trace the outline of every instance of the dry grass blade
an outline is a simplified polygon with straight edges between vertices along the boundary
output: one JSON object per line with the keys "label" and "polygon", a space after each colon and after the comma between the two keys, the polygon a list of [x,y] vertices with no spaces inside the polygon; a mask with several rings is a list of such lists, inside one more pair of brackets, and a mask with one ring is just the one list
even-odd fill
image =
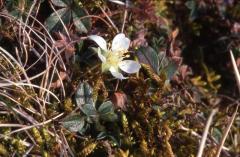
{"label": "dry grass blade", "polygon": [[[237,102],[237,105],[233,114],[228,125],[224,131],[224,133],[220,143],[217,150],[216,157],[219,157],[221,153],[222,147],[223,147],[228,134],[233,123],[237,114],[238,109],[239,105],[239,102]],[[232,51],[230,49],[230,53],[231,61],[233,66],[234,72],[238,87],[240,93],[240,76],[237,66],[236,62],[233,55]]]}
{"label": "dry grass blade", "polygon": [[0,124],[0,127],[26,127],[26,125],[16,124]]}
{"label": "dry grass blade", "polygon": [[[36,124],[24,127],[21,128],[13,131],[7,134],[6,136],[9,136],[15,133],[26,130],[36,127],[43,126],[49,123],[50,123],[55,120],[61,117],[61,115],[62,117],[64,113],[62,113],[46,121]],[[6,135],[1,135],[0,138],[5,136]]]}
{"label": "dry grass blade", "polygon": [[71,39],[70,36],[69,32],[67,28],[62,19],[52,4],[51,2],[50,5],[54,12],[57,16],[63,27],[69,39]]}
{"label": "dry grass blade", "polygon": [[217,150],[216,157],[219,157],[221,153],[221,151],[223,147],[228,134],[233,123],[237,114],[238,109],[239,105],[239,103],[238,103],[234,112],[232,116],[228,125],[224,131],[223,137],[222,138]]}
{"label": "dry grass blade", "polygon": [[100,6],[98,6],[102,12],[106,17],[111,24],[114,29],[115,29],[118,34],[119,30],[117,27],[108,15],[105,11],[105,9]]}
{"label": "dry grass blade", "polygon": [[210,127],[211,124],[214,116],[217,112],[218,110],[218,108],[212,110],[210,115],[206,124],[206,126],[204,130],[204,132],[202,136],[201,142],[199,147],[197,157],[202,157],[203,151],[206,143],[207,137]]}
{"label": "dry grass blade", "polygon": [[239,91],[240,93],[240,76],[236,62],[233,55],[232,51],[230,49],[230,55],[233,67],[235,76],[236,78],[237,83]]}
{"label": "dry grass blade", "polygon": [[126,3],[124,13],[123,22],[121,31],[123,34],[124,31],[126,20],[128,12],[128,10],[127,10],[129,6],[129,0],[126,0]]}
{"label": "dry grass blade", "polygon": [[[197,137],[197,138],[201,139],[201,135],[191,129],[187,128],[182,125],[180,125],[179,128],[181,130],[188,132],[193,136]],[[210,144],[210,142],[215,142],[213,143],[218,144],[216,141],[216,139],[213,139],[213,141],[209,139],[207,140]],[[229,151],[229,148],[223,146],[223,149],[227,151]]]}

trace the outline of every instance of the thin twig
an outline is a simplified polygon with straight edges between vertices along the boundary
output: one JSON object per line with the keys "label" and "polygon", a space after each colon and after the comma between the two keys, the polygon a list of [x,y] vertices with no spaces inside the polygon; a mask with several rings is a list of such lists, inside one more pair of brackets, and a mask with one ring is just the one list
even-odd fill
{"label": "thin twig", "polygon": [[202,136],[201,142],[198,150],[197,157],[202,157],[203,152],[207,138],[207,137],[210,127],[211,124],[214,116],[217,112],[218,110],[218,108],[216,108],[212,110],[210,115],[206,124],[206,126],[204,130],[204,132]]}

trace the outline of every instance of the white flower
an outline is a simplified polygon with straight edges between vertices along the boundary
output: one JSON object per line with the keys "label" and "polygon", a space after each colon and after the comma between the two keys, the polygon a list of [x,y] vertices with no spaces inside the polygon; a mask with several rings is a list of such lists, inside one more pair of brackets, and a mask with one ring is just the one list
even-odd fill
{"label": "white flower", "polygon": [[103,72],[110,71],[113,76],[119,79],[125,79],[128,77],[124,77],[119,71],[119,69],[120,69],[125,72],[130,74],[135,73],[137,73],[141,67],[141,66],[137,61],[131,60],[122,60],[127,57],[128,57],[127,52],[128,54],[128,49],[130,44],[130,40],[122,33],[120,33],[115,36],[112,42],[111,49],[107,47],[107,42],[101,37],[96,35],[92,35],[88,37],[97,43],[99,47],[98,50],[98,56],[102,62],[102,70]]}

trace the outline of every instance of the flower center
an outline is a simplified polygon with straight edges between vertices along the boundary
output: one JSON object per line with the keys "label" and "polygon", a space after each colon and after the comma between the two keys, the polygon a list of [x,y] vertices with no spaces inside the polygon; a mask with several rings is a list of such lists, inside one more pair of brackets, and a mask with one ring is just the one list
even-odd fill
{"label": "flower center", "polygon": [[110,50],[108,50],[105,54],[104,56],[106,57],[106,62],[102,64],[102,70],[103,72],[107,71],[112,67],[114,67],[117,71],[119,63],[125,58],[128,57],[127,52],[128,51],[118,51],[113,52]]}
{"label": "flower center", "polygon": [[121,51],[117,52],[110,52],[112,51],[108,52],[108,53],[106,57],[108,64],[109,64],[113,66],[117,66],[119,62],[120,62],[126,57],[127,57],[126,53],[128,52],[123,51],[125,52]]}

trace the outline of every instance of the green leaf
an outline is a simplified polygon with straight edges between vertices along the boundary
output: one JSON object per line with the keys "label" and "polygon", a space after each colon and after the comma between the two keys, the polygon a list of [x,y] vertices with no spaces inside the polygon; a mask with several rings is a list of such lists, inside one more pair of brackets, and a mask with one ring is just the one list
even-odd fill
{"label": "green leaf", "polygon": [[71,19],[71,13],[68,8],[63,8],[53,13],[49,16],[45,22],[45,24],[48,30],[51,31],[59,31],[63,29],[63,25],[60,20],[59,17],[60,17],[64,24],[69,24]]}
{"label": "green leaf", "polygon": [[191,10],[190,12],[189,19],[191,21],[195,20],[197,17],[197,2],[194,0],[190,0],[186,2],[185,1],[185,6],[186,4],[187,8]]}
{"label": "green leaf", "polygon": [[[33,1],[31,0],[6,0],[4,7],[6,7],[6,9],[10,12],[8,13],[17,18],[26,18],[26,15],[23,13],[27,13],[31,7],[33,3]],[[32,8],[34,9],[31,11],[35,12],[36,10],[36,8]],[[42,3],[42,1],[39,2]]]}
{"label": "green leaf", "polygon": [[55,6],[62,7],[66,7],[72,3],[74,1],[70,0],[53,0],[51,1]]}
{"label": "green leaf", "polygon": [[94,125],[97,131],[99,132],[100,131],[101,132],[105,130],[105,127],[101,124],[99,120],[98,120],[96,121],[95,121]]}
{"label": "green leaf", "polygon": [[172,61],[169,61],[169,63],[167,67],[166,66],[165,71],[167,78],[167,80],[171,80],[174,75],[177,71],[178,67],[178,65]]}
{"label": "green leaf", "polygon": [[101,132],[97,135],[96,139],[97,137],[97,140],[101,140],[107,137],[108,136],[106,132]]}
{"label": "green leaf", "polygon": [[80,84],[76,92],[75,97],[76,104],[79,106],[82,106],[84,104],[89,104],[94,105],[94,100],[93,102],[92,94],[93,90],[87,82],[84,82]]}
{"label": "green leaf", "polygon": [[196,4],[195,0],[187,0],[189,1],[185,2],[186,7],[191,10],[195,9],[196,5]]}
{"label": "green leaf", "polygon": [[160,69],[162,69],[166,67],[169,63],[169,61],[167,57],[166,56],[166,52],[162,51],[160,51],[158,55],[160,60]]}
{"label": "green leaf", "polygon": [[102,103],[100,107],[98,108],[98,112],[101,114],[108,114],[109,112],[113,112],[114,110],[113,105],[111,101],[107,101],[107,102]]}
{"label": "green leaf", "polygon": [[[63,23],[66,25],[68,25],[72,21],[77,30],[81,33],[87,33],[91,26],[90,18],[86,18],[80,19],[88,14],[87,13],[79,4],[72,0],[53,0],[52,2],[55,6],[62,7],[62,8],[53,13],[49,16],[45,22],[45,24],[47,27],[49,31],[62,31],[63,27]],[[62,24],[61,19],[63,22]]]}
{"label": "green leaf", "polygon": [[104,121],[111,122],[113,122],[117,120],[118,119],[118,115],[117,114],[113,112],[109,112],[109,113],[101,115],[100,114],[100,119]]}
{"label": "green leaf", "polygon": [[83,104],[81,108],[80,108],[83,113],[88,116],[96,116],[97,114],[97,112],[93,104],[84,104],[84,106]]}
{"label": "green leaf", "polygon": [[111,101],[107,101],[107,102],[102,103],[100,107],[99,106],[98,111],[100,115],[100,119],[105,120],[103,121],[108,121],[112,122],[116,120],[117,120],[118,117],[117,114],[114,113],[114,109],[113,105]]}
{"label": "green leaf", "polygon": [[87,15],[85,11],[81,8],[77,7],[74,7],[72,11],[73,22],[75,26],[79,32],[87,33],[91,26],[90,19],[88,18],[81,19],[81,17],[83,17]]}
{"label": "green leaf", "polygon": [[73,115],[71,116],[66,118],[63,123],[63,126],[67,129],[73,132],[82,132],[80,131],[84,128],[85,122],[85,118],[79,115]]}
{"label": "green leaf", "polygon": [[159,57],[157,52],[151,47],[140,47],[138,51],[137,52],[137,56],[139,60],[140,63],[148,64],[158,75],[159,73]]}
{"label": "green leaf", "polygon": [[215,139],[218,141],[216,142],[220,142],[222,136],[222,132],[217,128],[213,128],[212,132],[212,136],[216,138]]}
{"label": "green leaf", "polygon": [[112,144],[119,147],[120,145],[119,141],[113,136],[109,134],[107,134],[107,133],[103,131],[101,132],[97,135],[97,140],[102,140],[107,138],[107,139],[112,140],[110,141],[114,143]]}

